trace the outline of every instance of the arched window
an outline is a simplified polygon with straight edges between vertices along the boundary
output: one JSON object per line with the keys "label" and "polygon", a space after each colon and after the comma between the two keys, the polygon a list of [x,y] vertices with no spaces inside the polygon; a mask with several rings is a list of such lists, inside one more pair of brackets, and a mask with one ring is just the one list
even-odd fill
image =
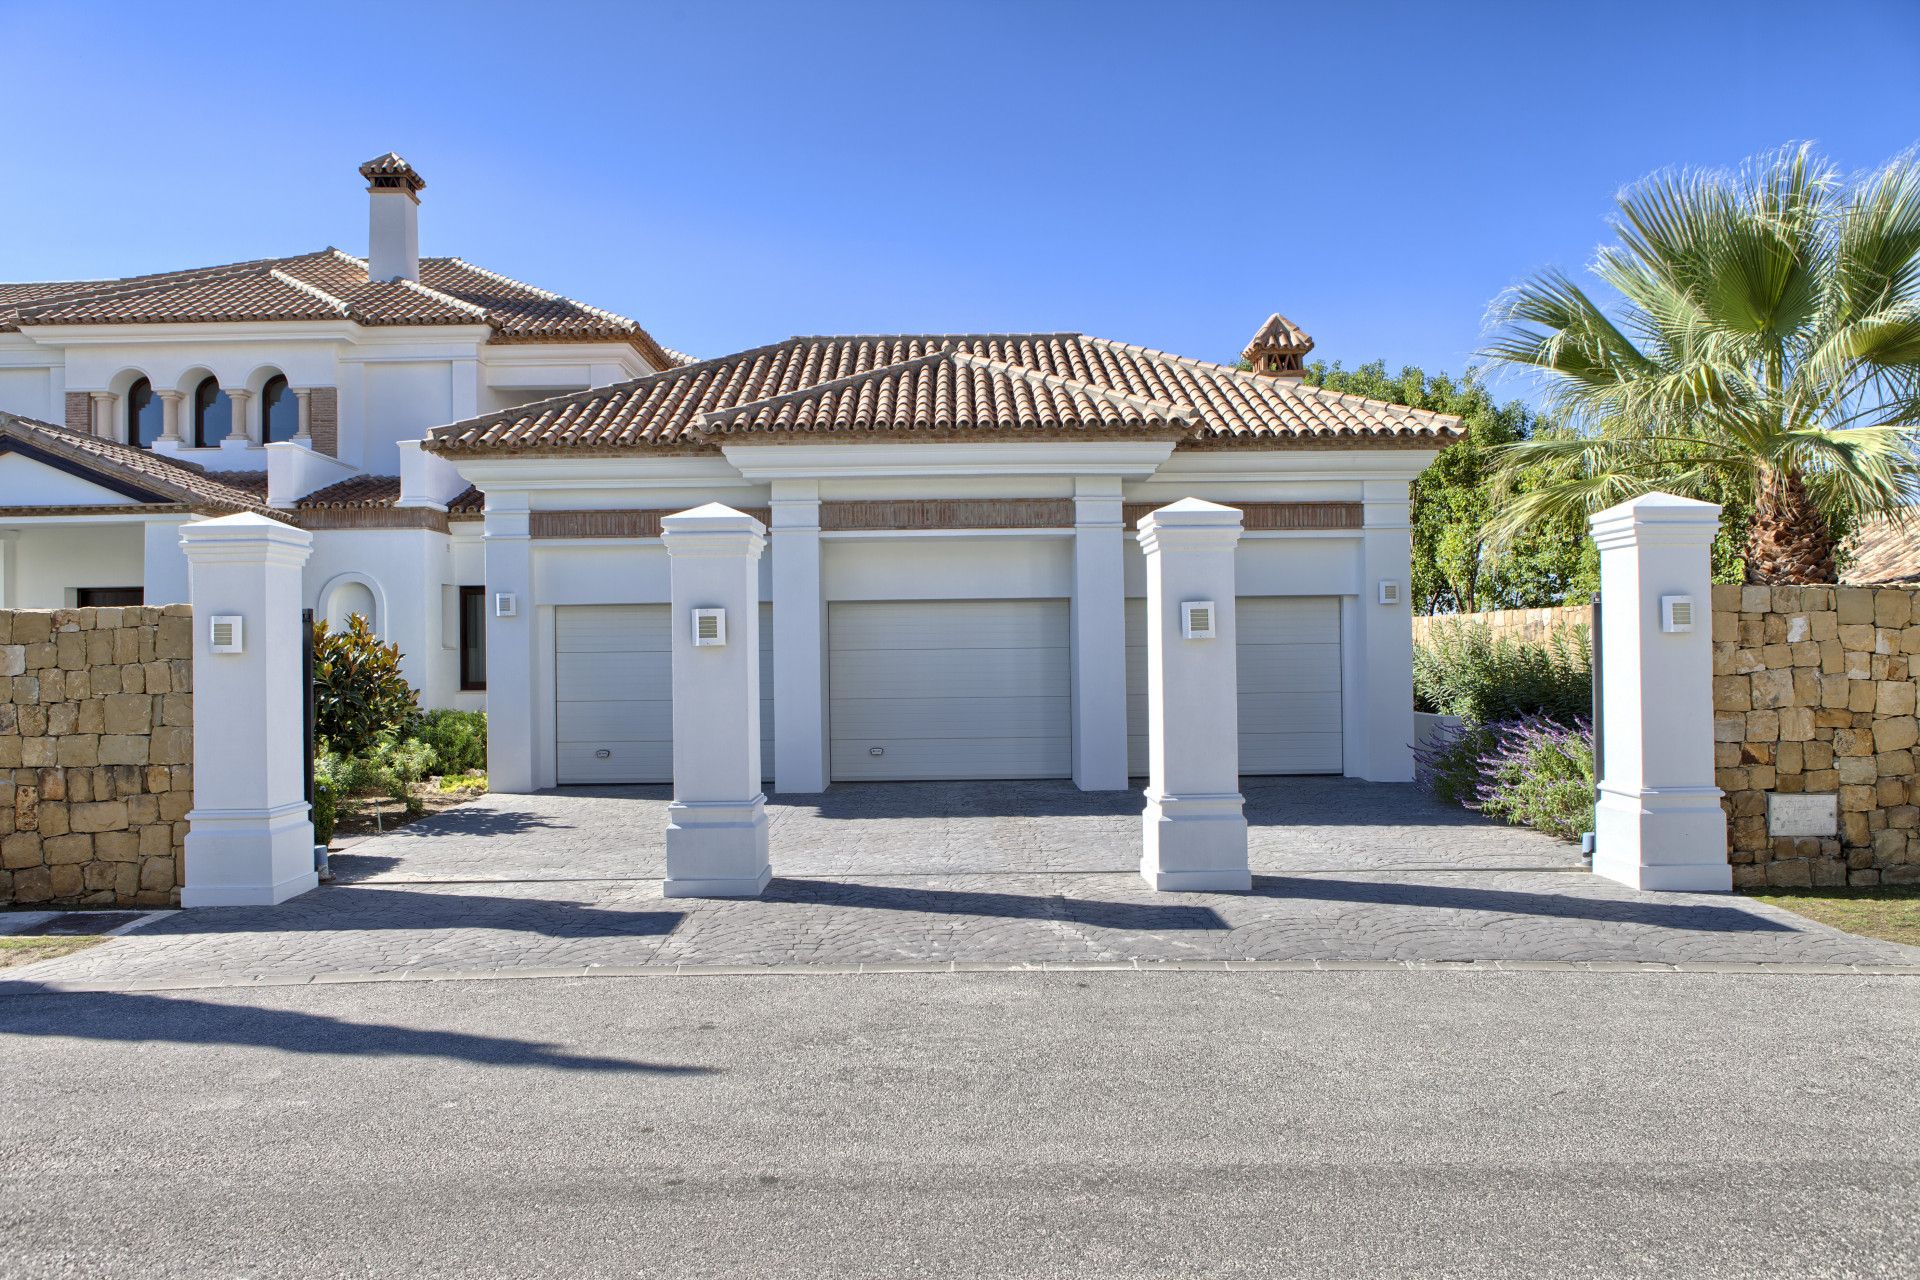
{"label": "arched window", "polygon": [[194,421],[193,442],[196,447],[218,447],[230,433],[232,426],[232,402],[226,393],[222,391],[216,378],[209,376],[201,381],[194,393]]}
{"label": "arched window", "polygon": [[292,440],[298,431],[298,401],[285,376],[275,375],[266,382],[261,394],[262,412],[262,438],[265,444]]}
{"label": "arched window", "polygon": [[135,381],[126,394],[125,438],[127,443],[149,449],[160,437],[164,428],[164,404],[154,393],[149,380],[143,377]]}

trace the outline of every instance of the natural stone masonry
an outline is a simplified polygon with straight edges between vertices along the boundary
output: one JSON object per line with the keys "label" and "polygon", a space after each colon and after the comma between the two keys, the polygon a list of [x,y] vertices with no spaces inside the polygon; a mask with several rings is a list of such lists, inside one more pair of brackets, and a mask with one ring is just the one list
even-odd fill
{"label": "natural stone masonry", "polygon": [[1415,615],[1412,619],[1413,635],[1416,646],[1431,643],[1435,627],[1463,622],[1486,626],[1495,639],[1506,638],[1525,643],[1546,643],[1555,632],[1566,629],[1590,627],[1592,610],[1590,605],[1567,606],[1487,611],[1465,615]]}
{"label": "natural stone masonry", "polygon": [[[1714,586],[1713,590],[1714,689],[1717,783],[1725,793],[1735,886],[1863,885],[1920,883],[1920,792],[1915,781],[1916,715],[1915,665],[1920,658],[1920,615],[1914,588]],[[1769,836],[1768,794],[1836,794],[1840,827],[1835,838]]]}
{"label": "natural stone masonry", "polygon": [[191,617],[188,605],[0,612],[0,903],[167,906],[178,901],[179,870],[192,800],[192,700]]}

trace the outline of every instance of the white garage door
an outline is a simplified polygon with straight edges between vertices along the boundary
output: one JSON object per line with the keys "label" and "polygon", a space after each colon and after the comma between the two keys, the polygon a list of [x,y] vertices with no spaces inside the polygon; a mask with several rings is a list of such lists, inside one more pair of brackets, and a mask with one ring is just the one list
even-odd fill
{"label": "white garage door", "polygon": [[[666,604],[649,605],[567,606],[556,609],[555,675],[558,783],[651,783],[672,781],[671,610]],[[771,605],[760,609],[762,767],[770,773],[772,761]]]}
{"label": "white garage door", "polygon": [[835,780],[1062,778],[1071,772],[1071,705],[1068,603],[1062,600],[836,603],[829,606],[831,769]]}
{"label": "white garage door", "polygon": [[[1235,604],[1238,630],[1238,709],[1242,775],[1339,773],[1343,770],[1339,601],[1336,597],[1240,597]],[[1126,611],[1129,748],[1129,771],[1137,777],[1147,773],[1145,601],[1129,598]]]}

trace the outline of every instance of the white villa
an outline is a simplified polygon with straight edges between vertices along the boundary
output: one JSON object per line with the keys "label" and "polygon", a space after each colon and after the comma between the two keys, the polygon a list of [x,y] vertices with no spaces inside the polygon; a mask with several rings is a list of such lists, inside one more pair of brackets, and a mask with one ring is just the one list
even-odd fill
{"label": "white villa", "polygon": [[769,525],[760,592],[763,770],[781,792],[817,792],[837,780],[1071,777],[1083,789],[1121,789],[1144,770],[1143,559],[1130,531],[1143,513],[1189,496],[1239,507],[1247,531],[1237,550],[1241,772],[1411,777],[1408,484],[1461,429],[1457,419],[1320,391],[1300,381],[1310,337],[1276,314],[1246,348],[1251,372],[1074,333],[803,336],[697,363],[662,348],[638,324],[449,258],[420,258],[416,224],[420,175],[391,153],[363,166],[372,205],[368,257],[333,251],[112,281],[0,285],[0,608],[183,600],[179,525],[204,514],[254,510],[314,531],[305,600],[335,623],[358,611],[401,648],[428,705],[486,707],[495,790],[669,779],[672,755],[669,594],[661,518],[716,501]]}

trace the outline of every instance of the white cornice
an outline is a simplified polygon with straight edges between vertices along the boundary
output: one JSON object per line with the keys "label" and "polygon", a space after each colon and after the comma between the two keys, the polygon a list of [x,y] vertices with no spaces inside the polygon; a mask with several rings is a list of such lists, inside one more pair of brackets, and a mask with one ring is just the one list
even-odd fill
{"label": "white cornice", "polygon": [[722,446],[725,457],[749,480],[804,478],[850,478],[1009,475],[1115,476],[1140,480],[1153,474],[1173,452],[1173,442],[1088,440],[1021,443],[955,443],[914,441],[882,443],[750,445]]}

